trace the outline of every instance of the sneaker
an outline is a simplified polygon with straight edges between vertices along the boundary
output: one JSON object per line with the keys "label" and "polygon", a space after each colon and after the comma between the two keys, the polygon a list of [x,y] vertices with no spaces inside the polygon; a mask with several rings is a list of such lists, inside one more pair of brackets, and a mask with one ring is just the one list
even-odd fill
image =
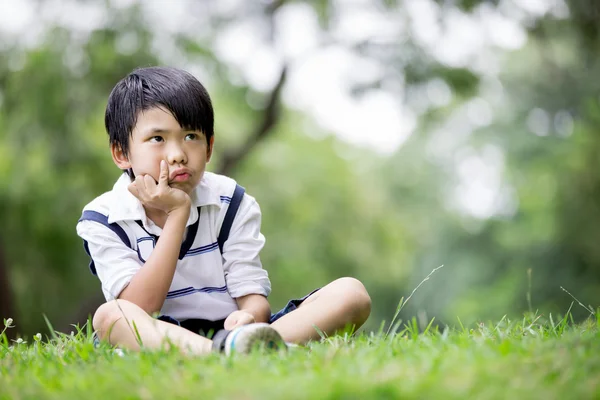
{"label": "sneaker", "polygon": [[287,349],[287,345],[278,332],[267,323],[254,323],[239,327],[230,332],[226,337],[223,350],[226,355],[230,355],[234,353],[240,353],[245,354],[250,353],[253,349],[282,350]]}

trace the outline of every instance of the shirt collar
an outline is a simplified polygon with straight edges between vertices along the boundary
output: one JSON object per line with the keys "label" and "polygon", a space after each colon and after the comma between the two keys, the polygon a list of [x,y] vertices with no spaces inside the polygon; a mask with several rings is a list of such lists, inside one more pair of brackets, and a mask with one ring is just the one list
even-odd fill
{"label": "shirt collar", "polygon": [[[131,221],[140,220],[145,224],[147,223],[145,211],[140,201],[128,190],[128,185],[132,182],[127,174],[122,174],[113,186],[113,200],[110,206],[108,218],[108,222],[111,223],[122,221]],[[212,177],[211,173],[205,172],[203,177],[195,189],[190,195],[191,201],[191,208],[190,217],[187,225],[193,224],[198,218],[197,208],[202,206],[213,205],[221,207],[220,194],[211,183]]]}

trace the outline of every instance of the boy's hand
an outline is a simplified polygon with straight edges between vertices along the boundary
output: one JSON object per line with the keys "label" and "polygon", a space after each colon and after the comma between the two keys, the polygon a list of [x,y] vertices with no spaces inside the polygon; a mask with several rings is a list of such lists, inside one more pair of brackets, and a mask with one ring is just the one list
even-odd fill
{"label": "boy's hand", "polygon": [[177,209],[181,208],[185,208],[189,209],[191,201],[187,193],[179,189],[173,188],[168,185],[168,167],[166,161],[161,160],[160,167],[160,174],[158,183],[149,175],[145,175],[137,176],[135,180],[128,187],[129,191],[146,206],[161,210],[168,214]]}
{"label": "boy's hand", "polygon": [[227,330],[232,330],[240,326],[250,324],[255,322],[255,319],[253,315],[243,310],[238,310],[231,313],[227,318],[224,323],[224,328]]}

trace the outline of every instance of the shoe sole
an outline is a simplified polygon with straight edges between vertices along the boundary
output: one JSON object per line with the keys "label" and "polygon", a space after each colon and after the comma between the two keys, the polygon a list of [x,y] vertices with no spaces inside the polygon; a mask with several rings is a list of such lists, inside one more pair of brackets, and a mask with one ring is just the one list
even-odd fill
{"label": "shoe sole", "polygon": [[231,338],[228,345],[226,345],[226,354],[237,353],[247,354],[254,350],[266,350],[271,351],[284,350],[287,348],[285,343],[279,333],[268,324],[264,323],[258,323],[256,324],[246,325],[231,333]]}

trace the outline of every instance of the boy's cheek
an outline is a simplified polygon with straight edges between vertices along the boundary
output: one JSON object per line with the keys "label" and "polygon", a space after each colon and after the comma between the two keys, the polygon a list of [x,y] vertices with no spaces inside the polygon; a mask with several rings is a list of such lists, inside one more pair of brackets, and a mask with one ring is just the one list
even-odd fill
{"label": "boy's cheek", "polygon": [[153,178],[155,182],[158,182],[158,179],[160,175],[160,172],[158,168],[155,170],[152,168],[133,168],[133,169],[135,176],[140,176],[149,175]]}

